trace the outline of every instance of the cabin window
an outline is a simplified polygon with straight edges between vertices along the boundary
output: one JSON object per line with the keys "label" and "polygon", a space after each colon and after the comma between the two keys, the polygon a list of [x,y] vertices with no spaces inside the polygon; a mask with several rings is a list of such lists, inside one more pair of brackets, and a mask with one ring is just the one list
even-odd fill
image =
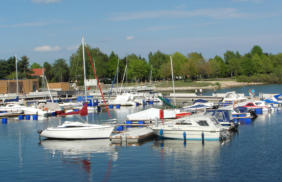
{"label": "cabin window", "polygon": [[83,126],[65,126],[65,128],[78,128]]}
{"label": "cabin window", "polygon": [[201,120],[197,122],[200,126],[209,126],[206,120]]}
{"label": "cabin window", "polygon": [[183,122],[180,122],[176,123],[176,125],[192,125],[192,123]]}

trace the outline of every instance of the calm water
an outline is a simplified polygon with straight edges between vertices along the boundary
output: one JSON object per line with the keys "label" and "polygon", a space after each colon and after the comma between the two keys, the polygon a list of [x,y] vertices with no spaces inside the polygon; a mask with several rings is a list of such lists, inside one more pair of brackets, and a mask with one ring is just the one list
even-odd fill
{"label": "calm water", "polygon": [[[204,146],[198,142],[189,142],[184,145],[183,141],[171,140],[153,140],[139,145],[129,146],[123,146],[111,145],[108,140],[64,141],[49,140],[39,141],[37,130],[50,126],[55,125],[66,120],[81,120],[78,117],[59,120],[57,119],[51,119],[43,121],[11,121],[6,125],[0,124],[0,182],[13,181],[136,181],[232,181],[236,182],[241,181],[281,181],[282,161],[282,110],[274,113],[260,116],[250,125],[241,125],[238,133],[233,136],[231,140],[224,143],[214,142],[206,142]],[[280,93],[282,90],[282,85],[253,86],[258,92],[275,93]],[[118,118],[118,120],[123,120],[127,113],[133,112],[137,109],[132,108],[130,109],[112,110],[111,114]],[[107,118],[106,112],[98,114],[91,114],[89,117],[89,122],[94,123],[101,122]],[[240,92],[247,92],[249,87],[231,89]]]}

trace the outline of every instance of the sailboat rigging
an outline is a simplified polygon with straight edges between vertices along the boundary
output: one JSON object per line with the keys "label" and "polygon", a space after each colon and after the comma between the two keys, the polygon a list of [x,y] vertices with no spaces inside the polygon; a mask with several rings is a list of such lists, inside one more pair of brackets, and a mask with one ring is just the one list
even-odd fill
{"label": "sailboat rigging", "polygon": [[[63,123],[63,124],[56,127],[51,127],[46,129],[42,131],[38,131],[38,132],[42,137],[55,139],[96,139],[109,138],[114,128],[113,126],[109,125],[87,124],[89,123],[75,122],[67,121]],[[84,38],[82,38],[83,55],[84,55]],[[86,102],[86,95],[87,93],[85,84],[84,83],[85,89],[85,102]],[[84,82],[86,79],[86,72],[84,69]],[[85,56],[83,56],[84,67],[85,70]],[[87,108],[87,103],[85,103],[84,104],[84,109]]]}

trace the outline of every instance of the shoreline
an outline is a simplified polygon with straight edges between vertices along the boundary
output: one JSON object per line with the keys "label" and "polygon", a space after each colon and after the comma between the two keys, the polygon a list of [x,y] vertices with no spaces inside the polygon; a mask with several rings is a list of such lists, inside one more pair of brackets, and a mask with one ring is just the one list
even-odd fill
{"label": "shoreline", "polygon": [[[197,89],[209,90],[218,89],[228,88],[239,87],[251,85],[262,85],[267,83],[257,82],[246,82],[228,81],[195,81],[198,82],[205,83],[209,83],[213,85],[205,86],[201,86],[203,87],[198,86],[190,87],[192,86],[184,87],[175,87],[175,90],[178,91],[193,91]],[[173,91],[173,88],[171,87],[157,87],[153,90],[156,91]],[[218,84],[219,82],[220,86],[216,85],[217,82]]]}

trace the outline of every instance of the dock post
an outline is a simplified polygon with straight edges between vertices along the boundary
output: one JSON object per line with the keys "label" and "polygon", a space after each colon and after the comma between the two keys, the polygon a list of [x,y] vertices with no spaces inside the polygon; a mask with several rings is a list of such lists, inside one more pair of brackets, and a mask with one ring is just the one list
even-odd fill
{"label": "dock post", "polygon": [[185,147],[186,145],[186,132],[184,131],[183,133],[184,145]]}
{"label": "dock post", "polygon": [[8,122],[8,118],[2,118],[2,124],[7,124]]}
{"label": "dock post", "polygon": [[101,112],[101,107],[99,106],[97,106],[97,111],[100,112]]}
{"label": "dock post", "polygon": [[205,140],[204,136],[204,132],[203,131],[201,135],[202,137],[202,143],[204,146],[204,140]]}

